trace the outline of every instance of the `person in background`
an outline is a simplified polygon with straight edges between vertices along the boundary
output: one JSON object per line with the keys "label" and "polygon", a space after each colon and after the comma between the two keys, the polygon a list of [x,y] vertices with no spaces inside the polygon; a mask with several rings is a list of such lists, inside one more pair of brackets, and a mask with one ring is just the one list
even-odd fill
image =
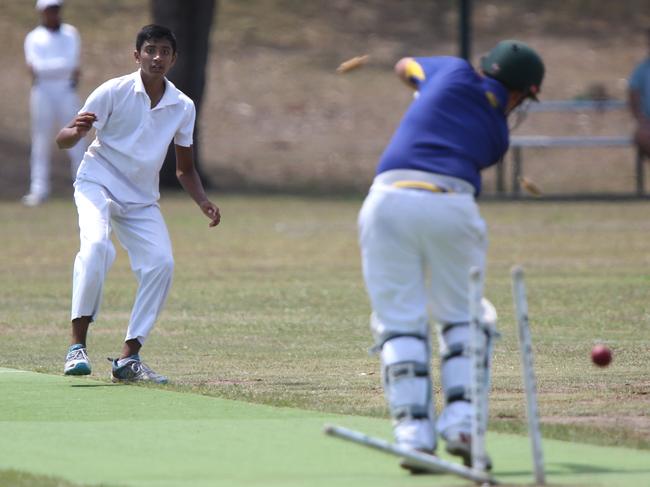
{"label": "person in background", "polygon": [[[40,12],[41,24],[27,35],[24,44],[25,58],[32,80],[30,99],[31,133],[30,180],[29,192],[21,199],[26,206],[36,206],[42,203],[48,198],[50,191],[50,175],[52,140],[58,129],[75,115],[80,106],[76,90],[80,75],[80,39],[77,29],[69,24],[62,23],[61,13],[63,0],[37,0],[36,9]],[[67,151],[70,159],[73,180],[86,148],[86,144],[80,143]]]}
{"label": "person in background", "polygon": [[646,156],[650,156],[650,27],[645,31],[648,53],[645,59],[636,66],[630,77],[628,91],[629,103],[630,109],[637,123],[637,126],[634,133],[634,140],[638,147]]}

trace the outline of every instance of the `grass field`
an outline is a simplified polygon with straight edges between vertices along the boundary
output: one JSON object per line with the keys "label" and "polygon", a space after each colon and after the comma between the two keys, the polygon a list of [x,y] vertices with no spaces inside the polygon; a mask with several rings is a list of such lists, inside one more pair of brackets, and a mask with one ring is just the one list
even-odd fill
{"label": "grass field", "polygon": [[[369,310],[360,274],[355,223],[360,200],[228,195],[217,199],[223,211],[223,225],[212,231],[188,198],[163,197],[162,206],[175,246],[176,275],[167,307],[143,352],[144,359],[173,380],[165,389],[261,404],[312,410],[317,418],[338,414],[386,418],[376,359],[365,354],[371,344],[367,324]],[[527,270],[531,321],[540,394],[540,407],[545,438],[650,450],[650,355],[648,290],[650,282],[650,225],[647,202],[603,203],[484,203],[482,209],[491,231],[487,292],[500,314],[503,337],[496,347],[490,430],[520,433],[524,430],[524,409],[517,342],[510,295],[509,268],[517,262]],[[56,200],[35,210],[7,202],[0,204],[3,252],[0,259],[0,366],[60,375],[68,340],[71,267],[78,246],[75,209],[69,200]],[[108,384],[109,363],[104,359],[119,352],[135,289],[125,253],[118,250],[118,259],[108,277],[101,316],[91,330],[89,345],[95,379]],[[48,473],[26,468],[0,474],[0,485],[69,485],[30,475]],[[589,351],[595,342],[605,342],[614,349],[614,362],[606,369],[595,368],[589,361]],[[0,426],[10,432],[18,420],[1,409]],[[387,428],[388,421],[380,420],[374,428]],[[3,398],[14,393],[3,387]]]}
{"label": "grass field", "polygon": [[[321,432],[324,423],[337,423],[388,438],[390,428],[386,420],[356,416],[343,416],[297,409],[257,405],[154,388],[121,386],[96,381],[0,368],[0,386],[13,392],[0,398],[4,419],[0,426],[3,436],[12,438],[12,442],[0,442],[1,465],[10,465],[14,470],[0,472],[0,485],[12,485],[24,469],[32,472],[23,485],[55,485],[59,478],[84,485],[125,486],[267,486],[403,487],[469,485],[467,481],[449,476],[409,476],[396,466],[396,460],[365,449],[326,437]],[[556,440],[545,440],[546,470],[551,485],[623,486],[647,484],[650,473],[650,451],[594,446]],[[487,443],[497,464],[496,477],[508,485],[525,485],[531,482],[529,447],[526,437],[492,432]]]}

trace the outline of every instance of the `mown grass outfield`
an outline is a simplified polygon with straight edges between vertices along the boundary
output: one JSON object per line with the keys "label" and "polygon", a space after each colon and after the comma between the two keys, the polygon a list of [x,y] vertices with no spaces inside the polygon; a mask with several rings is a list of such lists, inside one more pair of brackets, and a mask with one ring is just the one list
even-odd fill
{"label": "mown grass outfield", "polygon": [[[0,367],[44,373],[0,372],[0,485],[161,485],[183,485],[172,472],[189,476],[186,485],[438,485],[458,485],[451,477],[410,478],[396,468],[393,459],[321,436],[321,422],[334,421],[389,437],[376,359],[365,352],[371,344],[367,324],[369,310],[360,274],[355,222],[361,199],[324,199],[230,195],[216,198],[223,211],[223,225],[213,230],[186,197],[167,197],[161,202],[175,246],[176,274],[168,305],[142,354],[149,365],[171,377],[172,384],[163,388],[108,386],[109,357],[119,352],[135,289],[125,252],[121,251],[107,281],[101,317],[91,330],[88,347],[94,368],[92,380],[50,377],[60,375],[68,342],[71,266],[79,244],[73,202],[60,199],[32,211],[9,201],[0,205],[3,250],[0,261]],[[525,266],[544,436],[563,441],[545,441],[550,483],[574,485],[650,485],[650,304],[650,226],[648,202],[602,203],[483,203],[481,208],[491,230],[487,294],[499,311],[502,337],[496,348],[490,430],[489,442],[499,476],[507,483],[532,483],[527,438],[515,435],[524,432],[524,405],[515,325],[511,304],[509,270],[514,263]],[[602,341],[614,349],[614,362],[606,370],[593,367],[588,359],[592,344]],[[618,448],[578,446],[578,442]],[[73,455],[75,440],[81,441],[77,456]],[[124,459],[141,459],[136,468]]]}

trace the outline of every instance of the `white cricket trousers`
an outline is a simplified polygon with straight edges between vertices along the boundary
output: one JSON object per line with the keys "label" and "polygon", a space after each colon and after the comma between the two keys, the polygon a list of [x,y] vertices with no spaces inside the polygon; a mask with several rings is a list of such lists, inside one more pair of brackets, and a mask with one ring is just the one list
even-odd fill
{"label": "white cricket trousers", "polygon": [[[452,329],[451,336],[441,337],[441,352],[449,344],[449,340],[461,346],[468,346],[470,320],[468,290],[470,267],[484,269],[487,247],[486,227],[472,193],[435,193],[427,190],[396,187],[380,174],[375,180],[359,214],[359,235],[364,279],[373,311],[371,327],[376,344],[380,346],[392,338],[403,336],[416,336],[429,341],[429,322],[431,318],[440,325],[464,323],[468,324]],[[467,430],[472,406],[467,402],[452,402],[438,420],[438,430],[442,432],[454,427]],[[446,394],[454,388],[468,389],[470,381],[469,362],[456,364],[451,361],[441,368],[442,384]],[[405,171],[406,179],[427,180],[421,173]]]}
{"label": "white cricket trousers", "polygon": [[430,309],[432,319],[441,324],[470,321],[468,296],[469,272],[472,266],[484,270],[487,247],[486,227],[472,194],[436,193],[425,190],[401,188],[375,183],[371,188],[359,215],[360,242],[364,279],[375,316],[373,332],[379,344],[394,335],[412,334],[424,337],[428,335]]}
{"label": "white cricket trousers", "polygon": [[[31,134],[30,177],[30,193],[46,197],[50,191],[50,169],[53,141],[56,133],[73,119],[80,107],[79,99],[75,90],[66,84],[42,82],[32,87],[30,97]],[[77,170],[87,147],[85,140],[81,140],[73,147],[66,150],[70,161],[72,181],[76,176]]]}
{"label": "white cricket trousers", "polygon": [[101,185],[79,179],[75,184],[74,196],[79,216],[80,248],[74,263],[71,319],[88,316],[94,321],[99,311],[105,277],[115,258],[115,250],[111,240],[111,230],[114,229],[117,237],[128,253],[132,269],[138,281],[138,287],[125,340],[137,339],[143,345],[163,307],[171,285],[174,265],[170,238],[160,210],[157,204],[143,206],[137,205],[126,206],[114,200],[113,196]]}

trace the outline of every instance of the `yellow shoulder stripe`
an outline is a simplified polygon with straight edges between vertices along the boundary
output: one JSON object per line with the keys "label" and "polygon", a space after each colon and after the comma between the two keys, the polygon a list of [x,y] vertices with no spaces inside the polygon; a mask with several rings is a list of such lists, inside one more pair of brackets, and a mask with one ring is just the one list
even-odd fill
{"label": "yellow shoulder stripe", "polygon": [[416,79],[422,81],[425,79],[425,74],[421,66],[415,60],[411,59],[407,63],[405,67],[405,73],[407,78],[411,78]]}
{"label": "yellow shoulder stripe", "polygon": [[493,92],[489,91],[485,92],[486,97],[491,105],[495,108],[499,108],[499,102],[496,96]]}

